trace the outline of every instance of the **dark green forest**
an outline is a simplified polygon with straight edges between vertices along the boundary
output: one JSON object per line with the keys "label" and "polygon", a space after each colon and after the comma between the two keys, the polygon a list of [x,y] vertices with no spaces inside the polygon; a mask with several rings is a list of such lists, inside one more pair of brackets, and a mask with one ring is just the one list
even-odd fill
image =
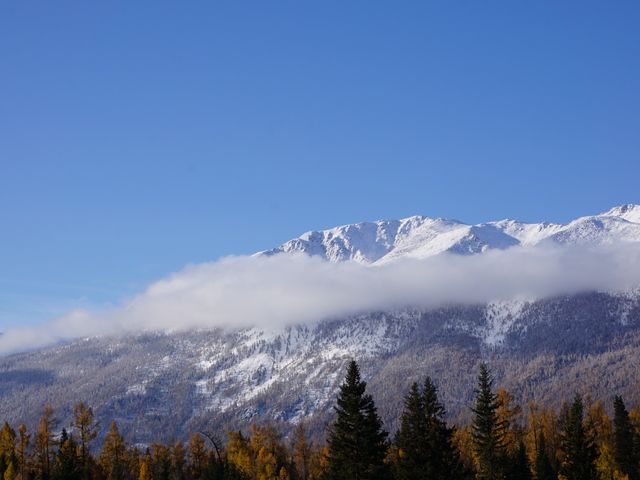
{"label": "dark green forest", "polygon": [[613,396],[610,405],[577,394],[556,410],[537,404],[517,405],[509,391],[495,387],[490,369],[483,363],[479,369],[473,403],[470,407],[472,421],[465,425],[449,425],[446,420],[446,406],[439,400],[437,383],[427,376],[420,384],[414,382],[403,395],[403,409],[398,414],[398,431],[386,431],[356,361],[351,361],[335,402],[333,422],[327,427],[323,443],[312,441],[302,420],[286,439],[273,424],[248,424],[245,431],[219,432],[195,431],[187,443],[132,445],[120,433],[116,422],[112,422],[103,436],[90,406],[80,403],[74,406],[72,426],[60,430],[52,408],[45,405],[36,430],[30,433],[23,424],[14,427],[5,422],[0,433],[0,477],[4,480],[197,480],[272,480],[411,480],[415,479],[542,480],[640,480],[640,414],[637,409],[628,410],[621,396]]}

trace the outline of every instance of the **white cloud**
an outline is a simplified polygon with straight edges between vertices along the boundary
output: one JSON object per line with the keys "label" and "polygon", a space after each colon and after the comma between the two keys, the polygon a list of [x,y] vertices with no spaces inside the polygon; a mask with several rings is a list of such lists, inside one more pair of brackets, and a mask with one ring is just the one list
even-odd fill
{"label": "white cloud", "polygon": [[65,339],[97,335],[107,335],[150,330],[174,330],[221,327],[228,328],[248,326],[273,327],[315,321],[368,311],[408,306],[429,308],[444,303],[480,303],[523,296],[539,298],[591,290],[621,290],[640,285],[640,243],[627,243],[592,248],[522,247],[491,251],[475,256],[442,255],[423,260],[404,260],[382,266],[365,266],[354,263],[331,263],[307,256],[282,254],[270,257],[228,257],[215,262],[191,266],[151,285],[142,293],[118,308],[103,312],[76,311],[43,325],[8,329],[0,338],[0,354],[41,347]]}

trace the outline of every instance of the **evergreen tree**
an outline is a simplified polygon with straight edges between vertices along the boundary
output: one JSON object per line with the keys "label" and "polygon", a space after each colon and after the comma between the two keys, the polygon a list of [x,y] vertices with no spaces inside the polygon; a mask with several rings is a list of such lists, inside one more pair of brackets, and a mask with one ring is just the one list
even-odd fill
{"label": "evergreen tree", "polygon": [[492,389],[493,379],[486,365],[482,362],[479,372],[475,406],[472,410],[475,415],[473,422],[473,441],[477,462],[477,479],[482,480],[496,480],[504,478],[504,426],[498,421],[497,412],[499,403]]}
{"label": "evergreen tree", "polygon": [[398,458],[396,464],[396,477],[400,480],[407,480],[417,478],[422,478],[422,467],[426,464],[428,453],[428,446],[426,440],[426,417],[424,414],[424,400],[418,388],[418,384],[414,382],[404,400],[404,409],[401,417],[400,428],[396,434],[395,443],[398,450]]}
{"label": "evergreen tree", "polygon": [[507,474],[506,478],[510,480],[532,480],[531,469],[524,442],[520,441],[514,456],[510,460],[507,470]]}
{"label": "evergreen tree", "polygon": [[547,452],[546,443],[544,434],[541,430],[540,432],[536,450],[535,464],[536,480],[555,480],[557,477],[554,471]]}
{"label": "evergreen tree", "polygon": [[340,389],[335,410],[337,417],[329,432],[328,443],[329,448],[328,469],[328,476],[333,480],[371,480],[384,479],[389,477],[388,469],[384,462],[387,448],[386,440],[387,434],[382,428],[382,424],[371,396],[365,393],[367,383],[361,380],[359,368],[355,361],[351,361],[348,367],[346,378]]}
{"label": "evergreen tree", "polygon": [[564,430],[561,441],[562,445],[563,457],[560,473],[568,480],[595,480],[598,478],[595,466],[595,461],[597,457],[597,451],[593,442],[585,430],[583,422],[584,409],[582,400],[580,396],[576,395],[573,403],[566,416],[565,421]]}
{"label": "evergreen tree", "polygon": [[436,387],[428,376],[420,393],[417,383],[412,384],[404,402],[404,409],[401,419],[401,425],[396,437],[396,445],[398,449],[398,458],[396,468],[397,478],[405,480],[428,478],[433,479],[452,479],[459,478],[462,474],[462,468],[457,451],[453,444],[453,430],[447,426],[443,419],[445,412],[444,406],[439,402]]}
{"label": "evergreen tree", "polygon": [[81,467],[79,463],[79,458],[76,454],[77,449],[77,445],[72,436],[68,435],[66,429],[63,429],[60,437],[58,441],[59,447],[55,457],[52,473],[53,480],[77,480],[81,478]]}
{"label": "evergreen tree", "polygon": [[638,460],[635,453],[633,429],[629,418],[629,414],[621,396],[615,396],[614,401],[614,456],[616,464],[622,473],[628,475],[629,480],[638,480],[639,476],[638,467]]}

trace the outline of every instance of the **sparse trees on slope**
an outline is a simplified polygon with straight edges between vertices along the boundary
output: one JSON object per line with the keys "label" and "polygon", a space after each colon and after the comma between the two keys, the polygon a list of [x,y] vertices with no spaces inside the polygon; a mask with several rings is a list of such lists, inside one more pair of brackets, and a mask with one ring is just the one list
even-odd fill
{"label": "sparse trees on slope", "polygon": [[329,432],[328,442],[329,452],[328,477],[333,480],[372,480],[385,479],[389,477],[389,472],[384,460],[387,448],[386,440],[388,434],[384,431],[373,400],[370,395],[366,394],[366,382],[361,380],[359,368],[355,361],[351,361],[348,367],[346,377],[340,389],[335,410],[337,417]]}

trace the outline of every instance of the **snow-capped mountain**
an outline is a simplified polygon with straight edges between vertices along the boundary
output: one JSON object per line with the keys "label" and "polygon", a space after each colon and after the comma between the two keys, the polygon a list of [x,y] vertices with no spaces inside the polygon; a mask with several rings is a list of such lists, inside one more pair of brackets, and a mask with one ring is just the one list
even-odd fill
{"label": "snow-capped mountain", "polygon": [[[448,305],[430,309],[405,309],[370,312],[313,323],[268,329],[248,328],[149,333],[113,338],[104,337],[83,339],[44,349],[0,358],[0,421],[26,422],[33,428],[45,402],[54,405],[62,426],[69,425],[72,405],[83,400],[93,406],[103,426],[117,419],[122,431],[134,442],[166,441],[186,438],[194,431],[206,429],[218,432],[247,427],[247,422],[268,419],[279,423],[285,431],[302,418],[321,438],[347,361],[355,357],[362,365],[364,375],[389,429],[393,430],[403,394],[410,382],[430,374],[437,382],[453,420],[468,415],[477,364],[482,360],[489,361],[500,385],[509,389],[521,403],[531,400],[554,404],[580,391],[607,401],[613,392],[621,394],[632,403],[640,401],[637,360],[640,356],[640,288],[621,292],[592,292],[552,298],[520,299],[475,305]],[[623,205],[598,215],[579,218],[566,224],[528,224],[508,219],[471,226],[457,221],[416,216],[400,220],[361,223],[307,233],[259,256],[283,252],[302,252],[336,262],[349,260],[374,265],[405,258],[422,258],[448,252],[465,255],[520,245],[537,245],[547,242],[571,245],[640,241],[640,205]]]}
{"label": "snow-capped mountain", "polygon": [[326,230],[306,232],[298,238],[287,241],[279,247],[258,253],[262,255],[298,252],[321,257],[331,262],[352,261],[368,264],[381,264],[401,258],[425,258],[445,252],[467,255],[481,253],[490,249],[503,249],[517,245],[533,246],[546,242],[561,244],[600,244],[621,241],[640,241],[640,205],[626,204],[597,215],[582,217],[565,224],[543,223],[525,223],[514,220],[503,220],[471,225],[455,220],[414,216],[398,220],[384,220],[346,225]]}

